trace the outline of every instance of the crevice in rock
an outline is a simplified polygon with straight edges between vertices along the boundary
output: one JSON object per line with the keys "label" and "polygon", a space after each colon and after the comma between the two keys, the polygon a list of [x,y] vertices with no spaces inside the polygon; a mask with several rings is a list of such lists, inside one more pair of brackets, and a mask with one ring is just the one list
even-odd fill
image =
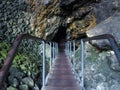
{"label": "crevice in rock", "polygon": [[[89,1],[84,1],[86,0],[82,1],[77,0],[69,1],[69,4],[68,1],[65,1],[61,0],[60,3],[60,8],[64,9],[65,10],[70,10],[74,9],[74,6],[79,3],[80,3],[79,6],[81,6],[85,4],[85,3]],[[67,2],[67,3],[66,4],[66,2]]]}
{"label": "crevice in rock", "polygon": [[52,41],[58,42],[58,43],[62,40],[66,40],[66,35],[67,37],[66,31],[66,27],[62,26],[59,26],[58,31],[53,38]]}

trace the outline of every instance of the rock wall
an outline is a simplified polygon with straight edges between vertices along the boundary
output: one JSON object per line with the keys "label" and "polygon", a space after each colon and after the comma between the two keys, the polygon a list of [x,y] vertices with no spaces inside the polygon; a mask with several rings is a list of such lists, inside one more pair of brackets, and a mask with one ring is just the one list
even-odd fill
{"label": "rock wall", "polygon": [[[55,2],[56,2],[58,6],[54,6],[58,8],[57,11],[53,9],[54,7],[52,8],[54,11],[55,12],[46,16],[47,18],[47,22],[48,24],[46,25],[50,25],[49,21],[50,22],[53,23],[52,27],[48,26],[46,30],[49,30],[47,31],[46,32],[46,37],[51,37],[51,40],[53,36],[54,38],[55,33],[58,32],[58,31],[61,26],[66,28],[67,39],[77,39],[85,36],[85,32],[96,24],[96,18],[94,17],[94,13],[92,11],[92,2],[87,2],[87,0],[83,1],[73,0],[66,0],[62,1],[64,0],[56,1],[58,0],[54,1]],[[46,7],[50,7],[51,6],[50,3],[54,0],[52,0],[48,3],[50,4]],[[49,9],[46,10],[50,11]],[[54,5],[53,3],[52,6]],[[57,24],[54,24],[55,23]]]}
{"label": "rock wall", "polygon": [[96,15],[97,21],[96,19],[97,23],[99,23],[104,20],[108,18],[112,15],[117,12],[120,12],[120,1],[118,0],[101,0],[100,3],[96,4],[94,7],[95,17]]}
{"label": "rock wall", "polygon": [[[86,36],[86,31],[93,27],[98,23],[99,23],[107,18],[116,12],[119,12],[120,10],[119,4],[120,4],[119,0],[105,0],[107,1],[101,0],[95,0],[91,1],[87,0],[31,0],[33,1],[27,0],[3,0],[5,1],[0,1],[0,30],[1,28],[0,35],[0,39],[2,40],[6,40],[13,41],[12,39],[17,35],[21,33],[28,33],[48,40],[52,40],[54,38],[58,31],[61,26],[66,28],[66,31],[67,39],[79,39],[85,36]],[[9,37],[9,38],[7,37],[8,35]]]}
{"label": "rock wall", "polygon": [[[97,25],[93,28],[86,32],[88,37],[89,37],[105,34],[109,34],[113,35],[118,44],[120,45],[120,41],[119,38],[120,34],[119,29],[120,31],[120,25],[119,27],[120,23],[120,13],[117,13],[108,18],[104,21],[103,21],[99,24]],[[96,46],[101,49],[110,49],[110,45],[111,46],[109,42],[107,41],[109,40],[100,40],[98,41],[92,41],[92,44]]]}
{"label": "rock wall", "polygon": [[[85,32],[89,29],[96,25],[96,19],[94,13],[92,9],[93,9],[92,4],[96,1],[92,2],[88,2],[87,0],[83,1],[71,0],[66,1],[52,0],[47,0],[43,2],[38,0],[33,0],[35,1],[28,1],[29,4],[32,11],[31,25],[32,29],[35,29],[32,31],[35,31],[35,35],[42,38],[49,40],[52,40],[57,33],[59,29],[61,26],[66,28],[67,39],[77,39],[85,36]],[[68,7],[72,5],[70,4],[74,4],[73,5],[72,7]],[[77,3],[78,2],[80,3]],[[67,4],[64,4],[65,3]]]}
{"label": "rock wall", "polygon": [[23,1],[17,0],[3,0],[5,1],[0,1],[0,38],[1,36],[0,40],[7,40],[8,42],[12,42],[13,40],[18,34],[23,33],[28,33],[32,34],[33,32],[30,25],[31,14],[27,3],[26,4],[24,0]]}
{"label": "rock wall", "polygon": [[[85,56],[84,60],[85,64],[84,73],[85,77],[84,75],[85,85],[85,90],[119,90],[120,86],[120,66],[113,51],[104,51],[102,52],[98,50],[94,47],[88,43],[86,43],[85,45],[84,58]],[[81,79],[81,56],[80,58],[81,52],[81,48],[78,48],[76,51],[76,70],[78,74],[80,77]]]}
{"label": "rock wall", "polygon": [[[38,28],[40,24],[34,25],[38,22],[39,22],[37,18],[38,13],[37,9],[36,4],[38,1],[35,0],[30,2],[29,0],[3,0],[1,1],[0,2],[0,43],[1,41],[0,46],[0,68],[3,63],[9,50],[10,50],[10,47],[13,41],[18,34],[24,33],[28,33],[35,36],[39,36],[39,37],[41,36],[37,35],[37,28]],[[3,90],[31,90],[29,89],[36,90],[40,90],[42,83],[41,79],[42,81],[41,75],[42,77],[41,62],[41,46],[39,41],[39,43],[35,41],[29,40],[23,40],[21,45],[15,58],[13,64],[11,68],[7,79],[5,83],[5,86]],[[42,4],[40,1],[39,4]],[[46,66],[49,67],[49,65]],[[43,16],[42,18],[44,18]]]}

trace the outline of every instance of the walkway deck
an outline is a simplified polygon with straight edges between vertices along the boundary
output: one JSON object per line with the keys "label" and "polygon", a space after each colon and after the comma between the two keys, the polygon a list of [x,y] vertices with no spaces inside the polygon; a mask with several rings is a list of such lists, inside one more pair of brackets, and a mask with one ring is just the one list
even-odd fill
{"label": "walkway deck", "polygon": [[80,86],[75,78],[75,76],[72,69],[72,66],[65,53],[64,48],[65,47],[64,44],[60,44],[59,48],[59,52],[57,60],[55,61],[53,66],[52,69],[51,74],[50,72],[50,77],[48,79],[47,85],[46,85],[44,90],[82,90]]}

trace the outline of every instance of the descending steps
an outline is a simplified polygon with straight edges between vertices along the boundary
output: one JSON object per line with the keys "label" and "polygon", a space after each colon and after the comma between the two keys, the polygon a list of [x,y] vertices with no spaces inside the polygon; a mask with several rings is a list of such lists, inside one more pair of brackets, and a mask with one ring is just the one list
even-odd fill
{"label": "descending steps", "polygon": [[58,55],[57,61],[56,59],[55,61],[51,71],[47,81],[47,83],[44,89],[45,90],[82,90],[76,79],[72,69],[72,66],[70,62],[65,54],[64,49],[63,43],[62,46],[60,46],[60,50],[61,49]]}

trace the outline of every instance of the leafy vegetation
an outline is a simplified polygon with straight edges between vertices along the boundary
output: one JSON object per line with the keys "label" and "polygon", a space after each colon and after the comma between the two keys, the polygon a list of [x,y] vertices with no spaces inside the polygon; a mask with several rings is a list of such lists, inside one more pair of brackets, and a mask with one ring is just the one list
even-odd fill
{"label": "leafy vegetation", "polygon": [[5,59],[8,52],[10,48],[10,45],[4,42],[0,43],[0,69],[1,67],[1,66],[4,61],[4,59]]}
{"label": "leafy vegetation", "polygon": [[[22,53],[18,51],[18,52],[15,57],[14,60],[12,67],[15,67],[20,69],[24,71],[27,71],[28,73],[28,71],[37,73],[42,71],[40,71],[41,69],[41,65],[42,67],[40,57],[38,57],[35,53],[29,54],[25,53],[27,54],[23,53]],[[0,45],[0,69],[7,55],[9,50],[10,50],[10,44],[9,44],[5,42],[1,42]]]}

